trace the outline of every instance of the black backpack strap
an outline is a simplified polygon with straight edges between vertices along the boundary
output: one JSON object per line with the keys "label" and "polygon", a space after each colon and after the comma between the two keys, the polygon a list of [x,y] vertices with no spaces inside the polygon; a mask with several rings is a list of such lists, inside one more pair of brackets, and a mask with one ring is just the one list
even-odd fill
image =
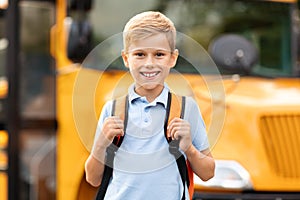
{"label": "black backpack strap", "polygon": [[[106,161],[102,179],[96,198],[96,200],[103,200],[105,196],[110,180],[112,176],[114,159],[115,158],[115,154],[121,145],[123,141],[123,139],[125,135],[125,131],[127,126],[128,118],[128,94],[125,98],[125,102],[124,122],[124,134],[123,136],[115,137],[112,143],[106,150]],[[116,104],[120,101],[124,101],[123,99],[119,100],[114,99],[113,101],[112,110],[112,116],[114,116],[116,111]],[[124,102],[120,102],[120,103],[124,103]]]}
{"label": "black backpack strap", "polygon": [[107,157],[105,166],[102,179],[101,184],[96,197],[96,200],[103,200],[107,190],[109,183],[110,180],[112,176],[113,167],[113,163],[116,151],[117,151],[118,147],[113,144],[112,144],[107,148],[106,153],[107,153],[106,157]]}
{"label": "black backpack strap", "polygon": [[[173,139],[167,137],[167,130],[170,114],[172,98],[172,95],[169,91],[168,98],[166,112],[165,122],[164,126],[165,136],[169,144],[169,152],[175,157],[177,165],[181,178],[183,186],[183,194],[181,200],[185,200],[185,196],[186,192],[185,183],[187,183],[188,188],[190,184],[189,181],[188,171],[185,158],[183,154],[180,152],[179,147],[179,140],[171,140]],[[182,96],[181,105],[181,109],[180,116],[183,120],[185,109],[186,96]]]}

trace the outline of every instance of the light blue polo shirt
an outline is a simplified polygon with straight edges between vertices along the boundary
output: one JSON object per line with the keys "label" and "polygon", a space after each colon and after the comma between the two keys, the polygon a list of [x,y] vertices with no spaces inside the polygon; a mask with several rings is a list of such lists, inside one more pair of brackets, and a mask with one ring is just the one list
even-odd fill
{"label": "light blue polo shirt", "polygon": [[[168,144],[164,135],[164,124],[169,87],[165,84],[163,91],[153,102],[149,103],[145,97],[142,97],[135,93],[133,84],[129,89],[129,98],[128,121],[126,132],[123,142],[116,155],[114,162],[114,166],[113,175],[104,198],[108,200],[149,200],[164,199],[177,200],[181,199],[183,188],[181,179],[174,156],[169,153]],[[191,127],[192,141],[193,145],[200,151],[209,148],[205,126],[197,104],[193,98],[187,96],[184,118],[189,122]],[[95,137],[99,137],[104,120],[111,115],[112,105],[112,101],[108,101],[103,108],[99,119]],[[188,194],[188,190],[186,190],[186,199],[189,199]]]}

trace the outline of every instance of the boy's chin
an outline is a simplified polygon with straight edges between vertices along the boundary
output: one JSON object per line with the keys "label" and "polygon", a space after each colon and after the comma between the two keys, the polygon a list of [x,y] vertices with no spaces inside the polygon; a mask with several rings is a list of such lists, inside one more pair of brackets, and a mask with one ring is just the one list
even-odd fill
{"label": "boy's chin", "polygon": [[141,87],[145,90],[153,90],[158,89],[163,87],[165,85],[158,83],[146,83],[140,86]]}

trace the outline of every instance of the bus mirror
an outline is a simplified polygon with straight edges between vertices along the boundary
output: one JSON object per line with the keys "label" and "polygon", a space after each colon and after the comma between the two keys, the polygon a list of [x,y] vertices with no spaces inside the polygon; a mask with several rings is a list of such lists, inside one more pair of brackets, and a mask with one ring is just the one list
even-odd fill
{"label": "bus mirror", "polygon": [[258,59],[258,52],[254,45],[250,41],[243,37],[239,35],[233,34],[226,34],[218,37],[211,42],[209,46],[209,52],[212,58],[217,66],[229,71],[236,72],[240,72],[248,74],[253,66],[257,63]]}
{"label": "bus mirror", "polygon": [[85,20],[75,20],[73,19],[71,23],[68,37],[67,50],[67,54],[68,58],[74,62],[82,62],[91,50],[92,48],[92,29],[90,24],[89,21]]}

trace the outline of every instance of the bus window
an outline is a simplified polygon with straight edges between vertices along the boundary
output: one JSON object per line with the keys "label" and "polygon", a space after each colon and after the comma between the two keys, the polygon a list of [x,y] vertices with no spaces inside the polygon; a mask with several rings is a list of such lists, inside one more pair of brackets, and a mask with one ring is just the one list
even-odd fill
{"label": "bus window", "polygon": [[[104,3],[95,2],[95,5],[91,11],[90,18],[92,26],[94,30],[94,36],[96,43],[100,43],[109,37],[122,31],[123,26],[126,20],[130,18],[129,13],[133,13],[136,10],[159,10],[166,14],[175,24],[179,32],[183,33],[192,38],[207,50],[211,41],[215,38],[221,35],[230,33],[242,35],[252,42],[258,50],[259,54],[259,61],[253,68],[250,75],[269,76],[275,77],[294,76],[292,50],[292,46],[293,28],[290,22],[291,14],[291,5],[288,3],[284,3],[269,1],[263,2],[250,0],[238,1],[226,0],[222,1],[216,0],[207,1],[203,0],[193,1],[182,1],[178,0],[168,1],[159,1],[153,0],[141,5],[132,5],[125,2],[118,2],[118,4],[123,9],[119,11],[110,10],[115,8],[116,1],[108,1]],[[197,73],[197,71],[191,69],[191,67],[186,67],[187,62],[182,58],[180,58],[176,67],[176,70],[183,73]],[[122,63],[119,58],[113,64],[112,68],[123,68]],[[116,12],[123,12],[118,16],[114,16]],[[211,72],[205,69],[203,71]],[[186,21],[187,17],[190,20]]]}
{"label": "bus window", "polygon": [[20,142],[20,162],[21,194],[22,199],[41,199],[50,198],[55,196],[55,179],[56,163],[55,144],[56,137],[54,128],[47,125],[55,118],[55,64],[50,54],[50,30],[54,23],[55,15],[55,7],[53,3],[40,1],[20,1],[19,5],[20,11],[20,103],[22,126],[19,136]]}

